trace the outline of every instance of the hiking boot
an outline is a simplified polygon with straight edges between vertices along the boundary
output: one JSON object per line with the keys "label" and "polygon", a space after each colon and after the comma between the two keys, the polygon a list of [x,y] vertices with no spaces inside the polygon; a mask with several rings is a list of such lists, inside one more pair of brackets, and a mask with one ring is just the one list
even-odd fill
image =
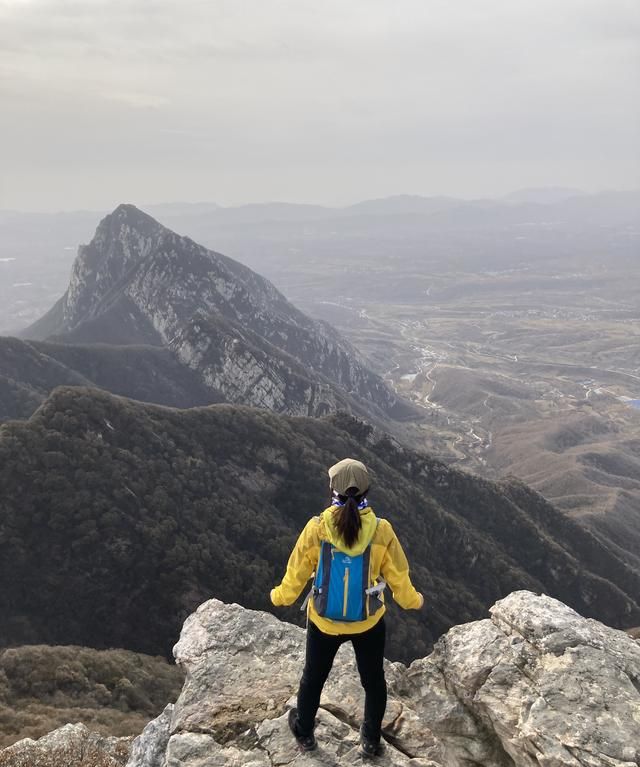
{"label": "hiking boot", "polygon": [[360,746],[363,755],[367,757],[374,757],[382,754],[383,748],[379,740],[375,741],[371,740],[365,733],[363,725],[360,729]]}
{"label": "hiking boot", "polygon": [[297,716],[297,708],[290,709],[288,715],[288,725],[296,740],[301,750],[306,752],[315,750],[317,746],[317,742],[313,732],[309,735],[299,735]]}

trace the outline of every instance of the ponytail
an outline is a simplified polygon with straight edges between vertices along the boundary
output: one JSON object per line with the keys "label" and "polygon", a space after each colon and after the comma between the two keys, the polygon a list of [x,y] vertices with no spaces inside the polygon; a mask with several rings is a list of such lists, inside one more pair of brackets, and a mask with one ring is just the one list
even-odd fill
{"label": "ponytail", "polygon": [[338,495],[341,504],[334,513],[334,523],[336,529],[345,543],[347,547],[351,547],[357,540],[362,524],[358,506],[359,506],[364,494],[355,494],[356,488],[348,488],[346,495]]}

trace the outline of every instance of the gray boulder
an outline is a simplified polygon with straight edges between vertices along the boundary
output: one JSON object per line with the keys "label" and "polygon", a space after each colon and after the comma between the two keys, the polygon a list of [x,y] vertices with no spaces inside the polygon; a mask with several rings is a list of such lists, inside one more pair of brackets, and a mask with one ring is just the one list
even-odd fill
{"label": "gray boulder", "polygon": [[[488,619],[453,628],[440,640],[431,656],[406,666],[386,663],[390,702],[384,725],[386,744],[384,764],[503,767],[630,767],[638,764],[640,737],[640,647],[628,635],[582,617],[555,599],[521,590],[495,604]],[[286,711],[294,702],[304,658],[304,632],[271,616],[213,600],[202,605],[186,622],[174,651],[177,662],[185,668],[188,678],[173,713],[165,764],[158,767],[202,767],[239,764],[358,764],[358,729],[364,703],[350,645],[341,648],[323,695],[318,722],[319,751],[312,756],[298,753],[286,725]]]}
{"label": "gray boulder", "polygon": [[160,715],[146,726],[143,731],[133,742],[129,759],[126,767],[162,767],[165,759],[165,755],[170,734],[170,728],[174,705],[169,703]]}
{"label": "gray boulder", "polygon": [[[305,633],[301,628],[280,621],[270,614],[247,610],[235,604],[227,605],[217,600],[209,600],[187,619],[174,652],[176,660],[187,672],[184,688],[175,706],[170,729],[182,738],[185,732],[205,733],[221,744],[236,742],[264,751],[277,761],[285,758],[279,751],[286,744],[286,753],[295,752],[295,745],[286,723],[286,710],[293,705],[304,661]],[[344,763],[346,750],[357,749],[357,735],[364,705],[364,697],[351,648],[347,643],[339,651],[321,700],[324,713],[318,735],[321,750],[313,756],[315,763],[322,758],[326,764]],[[425,754],[439,754],[439,748],[427,728],[411,729],[396,732],[387,754],[388,764],[407,764],[406,754],[415,750]],[[407,706],[391,695],[383,727],[391,733]],[[403,678],[407,670],[402,664],[386,663],[386,675],[391,684]],[[198,758],[193,761],[174,761],[175,765],[200,766]],[[328,743],[344,743],[340,748],[331,749]],[[168,751],[175,760],[171,736]]]}
{"label": "gray boulder", "polygon": [[402,693],[422,721],[426,720],[444,749],[446,765],[466,765],[536,767],[633,767],[640,762],[640,646],[626,634],[585,618],[557,600],[520,590],[495,604],[489,619],[453,628],[440,640],[431,656],[411,664]]}

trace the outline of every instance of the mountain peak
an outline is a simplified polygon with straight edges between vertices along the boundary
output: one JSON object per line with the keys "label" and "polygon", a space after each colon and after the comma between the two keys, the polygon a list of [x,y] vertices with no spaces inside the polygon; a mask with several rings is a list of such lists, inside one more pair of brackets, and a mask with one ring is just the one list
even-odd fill
{"label": "mountain peak", "polygon": [[120,203],[112,212],[109,216],[112,217],[122,218],[128,216],[143,215],[147,215],[144,212],[131,203]]}
{"label": "mountain peak", "polygon": [[97,228],[94,238],[102,239],[110,237],[121,237],[123,231],[133,231],[148,236],[156,235],[162,231],[169,231],[150,216],[131,203],[121,203],[109,214],[102,219]]}
{"label": "mountain peak", "polygon": [[121,204],[101,221],[91,242],[87,245],[80,246],[72,271],[69,287],[63,303],[64,324],[70,329],[91,318],[106,296],[122,282],[133,267],[139,264],[154,250],[169,231],[155,220],[131,204]]}
{"label": "mountain peak", "polygon": [[289,303],[270,282],[237,262],[171,231],[132,204],[123,203],[101,221],[91,242],[79,248],[67,292],[49,313],[23,334],[34,340],[50,338],[78,343],[140,344],[166,347],[212,391],[212,401],[226,400],[299,415],[324,414],[341,409],[351,410],[359,397],[366,404],[355,411],[368,415],[398,411],[395,394],[366,365],[357,352],[328,325],[311,319]]}
{"label": "mountain peak", "polygon": [[158,222],[149,215],[131,203],[120,203],[112,212],[105,217],[105,219],[115,220],[126,223],[131,224],[149,223],[158,227]]}

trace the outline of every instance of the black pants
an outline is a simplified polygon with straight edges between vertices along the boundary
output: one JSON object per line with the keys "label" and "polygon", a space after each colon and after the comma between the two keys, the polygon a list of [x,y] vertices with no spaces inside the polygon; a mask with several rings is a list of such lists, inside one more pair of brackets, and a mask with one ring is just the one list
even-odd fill
{"label": "black pants", "polygon": [[337,651],[344,642],[351,641],[354,648],[359,675],[365,691],[364,732],[367,738],[375,742],[380,739],[381,726],[387,702],[387,691],[383,665],[383,660],[385,641],[385,625],[383,617],[374,627],[360,634],[329,635],[323,632],[310,621],[308,623],[305,665],[298,693],[298,709],[297,728],[302,735],[309,735],[313,730],[322,690],[331,669]]}

